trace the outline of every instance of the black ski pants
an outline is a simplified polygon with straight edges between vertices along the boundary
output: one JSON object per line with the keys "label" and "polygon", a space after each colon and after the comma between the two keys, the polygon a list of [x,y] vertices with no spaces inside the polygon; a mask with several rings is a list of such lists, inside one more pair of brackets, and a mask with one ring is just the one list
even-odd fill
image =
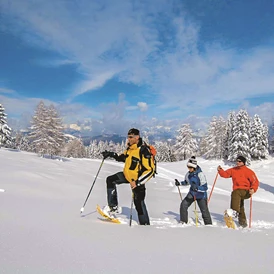
{"label": "black ski pants", "polygon": [[[188,193],[187,195],[181,203],[180,208],[180,221],[183,223],[188,223],[188,209],[194,201],[196,199],[190,194],[192,193]],[[196,200],[200,209],[202,216],[205,225],[211,225],[212,223],[211,217],[210,214],[208,207],[207,199],[198,199]]]}
{"label": "black ski pants", "polygon": [[[146,190],[145,185],[141,185],[141,186],[135,188],[133,191],[134,204],[137,212],[140,225],[150,225],[149,217],[148,214],[145,202]],[[109,207],[119,206],[118,205],[118,198],[116,185],[125,184],[129,184],[124,175],[123,172],[119,172],[115,174],[107,177],[106,181],[107,185],[107,198]]]}

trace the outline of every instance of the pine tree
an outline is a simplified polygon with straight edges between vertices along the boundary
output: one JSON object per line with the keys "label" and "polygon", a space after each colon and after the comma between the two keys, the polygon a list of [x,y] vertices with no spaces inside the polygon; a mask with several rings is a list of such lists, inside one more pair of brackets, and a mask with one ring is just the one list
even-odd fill
{"label": "pine tree", "polygon": [[5,110],[1,103],[0,106],[0,147],[4,145],[9,145],[11,142],[11,128],[7,125],[7,121],[6,120],[7,116],[4,112]]}
{"label": "pine tree", "polygon": [[220,155],[220,158],[218,159],[223,159],[225,154],[225,147],[227,132],[227,125],[225,119],[221,116],[219,116],[218,120],[218,124],[217,133],[218,137],[217,137],[219,148],[218,155]]}
{"label": "pine tree", "polygon": [[48,109],[42,100],[38,105],[32,118],[31,127],[31,132],[29,135],[30,140],[31,140],[34,147],[34,151],[42,155],[48,154],[52,156],[52,155],[56,155],[60,154],[62,148],[64,143],[65,138],[64,138],[62,122],[56,110],[52,104]]}
{"label": "pine tree", "polygon": [[262,154],[262,158],[264,159],[268,157],[269,155],[269,129],[267,124],[264,124],[263,127],[263,138],[264,142],[263,140],[262,144],[264,148],[263,150],[264,152]]}
{"label": "pine tree", "polygon": [[31,148],[29,139],[23,134],[21,132],[17,132],[14,139],[14,145],[16,149],[23,151],[31,151]]}
{"label": "pine tree", "polygon": [[62,120],[59,116],[56,109],[53,105],[50,105],[48,109],[47,125],[47,129],[48,133],[47,132],[48,139],[48,143],[49,147],[47,153],[51,155],[60,155],[60,153],[64,145],[65,138],[64,137],[63,131],[64,129],[62,124]]}
{"label": "pine tree", "polygon": [[233,131],[234,127],[235,129],[235,125],[236,115],[234,111],[230,112],[229,111],[228,118],[226,124],[226,135],[224,139],[223,154],[224,159],[228,159],[229,158],[231,143],[232,143]]}
{"label": "pine tree", "polygon": [[89,147],[89,156],[87,156],[93,159],[98,159],[99,157],[98,144],[97,140],[91,140]]}
{"label": "pine tree", "polygon": [[78,158],[82,158],[86,157],[86,151],[82,141],[80,138],[76,138],[71,140],[65,145],[63,155],[66,157]]}
{"label": "pine tree", "polygon": [[154,146],[155,146],[157,152],[156,157],[156,161],[159,162],[172,162],[172,160],[174,156],[172,153],[171,145],[166,142],[156,141]]}
{"label": "pine tree", "polygon": [[271,139],[269,139],[269,147],[270,153],[274,153],[274,133],[273,135],[274,131],[274,118],[272,118],[272,124],[270,128],[270,135]]}
{"label": "pine tree", "polygon": [[178,160],[185,160],[186,158],[196,154],[198,147],[196,139],[193,138],[193,134],[192,129],[191,129],[189,124],[183,124],[181,128],[178,130],[178,134],[176,137],[175,149]]}
{"label": "pine tree", "polygon": [[220,116],[218,119],[216,116],[213,116],[212,120],[210,123],[207,135],[203,141],[203,146],[205,151],[204,156],[208,159],[222,159],[224,154],[224,143],[226,132],[226,124],[224,118]]}
{"label": "pine tree", "polygon": [[41,101],[36,108],[34,116],[32,117],[31,126],[31,131],[29,135],[30,140],[31,140],[34,147],[34,151],[39,154],[44,155],[46,154],[48,148],[47,137],[47,125],[46,121],[48,116],[47,109],[43,101]]}
{"label": "pine tree", "polygon": [[247,112],[246,111],[241,109],[237,114],[236,117],[235,121],[235,125],[233,129],[231,141],[229,148],[229,153],[228,160],[231,161],[235,161],[239,155],[243,156],[247,159],[247,163],[250,163],[251,158],[250,151],[250,120]]}
{"label": "pine tree", "polygon": [[208,136],[204,136],[204,138],[203,136],[199,144],[199,155],[201,156],[205,155],[208,150],[206,137]]}

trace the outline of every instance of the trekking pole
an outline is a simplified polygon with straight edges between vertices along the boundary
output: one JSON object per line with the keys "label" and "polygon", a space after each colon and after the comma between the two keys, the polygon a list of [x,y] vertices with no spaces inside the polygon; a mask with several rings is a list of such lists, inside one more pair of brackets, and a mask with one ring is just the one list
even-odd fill
{"label": "trekking pole", "polygon": [[218,175],[218,171],[217,173],[213,184],[208,200],[208,204],[209,203],[211,196],[213,192],[214,187],[217,180]]}
{"label": "trekking pole", "polygon": [[131,227],[132,222],[133,208],[134,197],[134,193],[132,190],[132,198],[130,212],[130,217],[129,226]]}
{"label": "trekking pole", "polygon": [[249,228],[251,228],[252,216],[252,195],[250,198],[250,210],[249,223]]}
{"label": "trekking pole", "polygon": [[[182,202],[182,199],[183,201],[182,196],[179,186],[177,184],[178,191]],[[175,182],[178,182],[177,178],[176,180],[175,178]]]}
{"label": "trekking pole", "polygon": [[80,215],[84,210],[84,208],[88,199],[93,188],[97,178],[102,166],[105,159],[103,158],[102,162],[101,163],[97,173],[94,180],[92,185],[87,196],[83,206],[80,211]]}
{"label": "trekking pole", "polygon": [[176,187],[178,187],[178,191],[182,202],[182,199],[183,201],[182,196],[179,186]]}
{"label": "trekking pole", "polygon": [[198,225],[198,218],[197,209],[196,200],[196,196],[194,196],[194,206],[195,218],[196,228]]}

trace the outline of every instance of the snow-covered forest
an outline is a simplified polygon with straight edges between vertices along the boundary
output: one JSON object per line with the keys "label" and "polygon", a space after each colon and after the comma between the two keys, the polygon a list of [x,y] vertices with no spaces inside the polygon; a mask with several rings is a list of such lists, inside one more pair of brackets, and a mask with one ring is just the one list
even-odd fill
{"label": "snow-covered forest", "polygon": [[[248,164],[253,160],[266,159],[271,151],[274,142],[274,138],[270,139],[268,126],[264,124],[257,113],[251,118],[246,110],[241,109],[237,112],[233,111],[229,113],[227,119],[221,116],[217,117],[213,116],[206,132],[203,137],[199,137],[195,136],[190,124],[182,124],[180,128],[176,132],[174,140],[168,140],[150,142],[150,136],[146,134],[142,137],[148,143],[154,145],[157,151],[156,159],[160,162],[170,162],[184,160],[193,155],[204,157],[206,159],[221,159],[230,161],[234,161],[239,153],[247,158]],[[126,148],[126,139],[121,143],[115,143],[112,141],[102,141],[92,140],[88,146],[84,146],[82,139],[71,135],[64,134],[64,129],[62,124],[62,120],[56,109],[53,105],[46,106],[42,100],[38,105],[32,118],[30,131],[27,135],[20,132],[12,132],[6,121],[7,116],[4,112],[4,108],[0,103],[0,144],[3,146],[29,152],[34,152],[41,155],[60,156],[78,158],[87,158],[98,159],[102,158],[101,152],[105,150],[113,151],[120,153]]]}

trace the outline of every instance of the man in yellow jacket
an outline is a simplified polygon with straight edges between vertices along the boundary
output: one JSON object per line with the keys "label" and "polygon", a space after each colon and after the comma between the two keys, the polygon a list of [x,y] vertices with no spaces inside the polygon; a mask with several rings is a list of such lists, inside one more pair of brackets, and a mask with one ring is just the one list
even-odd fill
{"label": "man in yellow jacket", "polygon": [[145,182],[153,176],[154,172],[153,160],[149,151],[144,145],[138,129],[133,128],[128,131],[128,146],[126,150],[120,155],[116,153],[108,151],[104,151],[102,154],[104,158],[112,157],[116,159],[116,161],[124,162],[125,163],[123,171],[107,177],[106,181],[107,185],[107,196],[108,204],[110,212],[114,212],[118,209],[118,205],[117,190],[116,185],[126,183],[130,184],[134,197],[134,204],[138,214],[139,224],[142,225],[150,225],[149,218],[145,202],[145,197],[146,193]]}

